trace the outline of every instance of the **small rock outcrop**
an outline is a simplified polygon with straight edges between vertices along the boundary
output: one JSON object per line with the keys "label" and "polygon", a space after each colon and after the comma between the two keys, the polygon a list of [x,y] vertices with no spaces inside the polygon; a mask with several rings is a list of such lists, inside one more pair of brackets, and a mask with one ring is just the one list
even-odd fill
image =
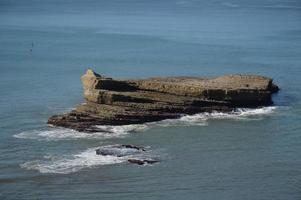
{"label": "small rock outcrop", "polygon": [[136,146],[134,145],[112,145],[114,146],[110,146],[99,148],[95,150],[97,155],[108,156],[124,157],[125,156],[139,153],[147,151],[144,149],[146,148]]}
{"label": "small rock outcrop", "polygon": [[183,77],[165,77],[144,79],[128,80],[117,80],[102,76],[89,69],[81,78],[84,90],[85,103],[77,106],[74,110],[69,113],[61,115],[56,115],[49,118],[48,123],[57,126],[65,127],[87,132],[102,131],[95,125],[117,125],[136,124],[174,118],[178,118],[184,114],[193,114],[203,112],[221,111],[228,112],[237,107],[254,107],[272,105],[272,94],[278,91],[279,89],[270,78],[254,75],[228,75],[215,78]]}
{"label": "small rock outcrop", "polygon": [[130,163],[139,165],[152,164],[159,162],[158,160],[154,160],[140,159],[128,159],[129,164]]}
{"label": "small rock outcrop", "polygon": [[146,152],[146,148],[134,145],[129,144],[125,144],[119,145],[120,144],[116,145],[111,145],[102,147],[95,150],[96,154],[96,155],[103,156],[125,157],[128,162],[130,163],[139,165],[152,164],[159,162],[159,160],[158,159],[148,158],[150,157],[143,154]]}

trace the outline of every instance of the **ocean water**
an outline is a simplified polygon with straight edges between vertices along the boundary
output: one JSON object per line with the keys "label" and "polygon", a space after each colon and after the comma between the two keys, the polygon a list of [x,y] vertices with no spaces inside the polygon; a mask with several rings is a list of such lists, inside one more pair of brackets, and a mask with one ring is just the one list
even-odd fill
{"label": "ocean water", "polygon": [[[301,24],[301,0],[153,0],[114,0],[110,1],[94,0],[0,0],[0,200],[21,199],[187,199],[264,200],[301,200]],[[101,126],[107,132],[87,134],[61,128],[49,127],[45,124],[49,116],[70,111],[75,105],[83,102],[81,84],[79,78],[88,67],[108,77],[127,78],[182,75],[210,77],[232,73],[257,74],[272,77],[282,90],[273,97],[274,106],[252,109],[241,108],[229,114],[215,113],[203,113],[178,119],[140,125],[118,126]],[[147,153],[135,154],[125,152],[129,158],[154,158],[161,161],[153,165],[139,166],[126,163],[126,157],[98,156],[94,153],[96,148],[110,148],[117,144],[133,144],[146,147]]]}

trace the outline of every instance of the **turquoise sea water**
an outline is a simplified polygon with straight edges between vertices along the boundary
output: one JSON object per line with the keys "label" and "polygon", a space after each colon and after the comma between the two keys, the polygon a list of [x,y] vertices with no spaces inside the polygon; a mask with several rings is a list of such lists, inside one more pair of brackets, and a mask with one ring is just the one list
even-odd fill
{"label": "turquoise sea water", "polygon": [[[297,0],[260,0],[229,1],[179,0],[148,1],[144,0],[82,1],[0,0],[0,199],[185,199],[219,199],[236,200],[247,199],[296,200],[301,198],[301,77],[301,2]],[[275,106],[256,109],[241,109],[229,115],[218,113],[187,116],[180,119],[136,126],[104,127],[114,133],[84,134],[65,129],[47,127],[46,122],[49,116],[69,111],[77,104],[83,102],[81,84],[79,78],[89,66],[105,76],[121,78],[180,75],[213,77],[218,75],[235,73],[258,74],[272,77],[282,90],[274,98]],[[139,166],[128,164],[120,158],[95,156],[95,148],[108,147],[115,144],[134,144],[146,147],[150,151],[145,157],[158,158],[161,162],[150,166]]]}

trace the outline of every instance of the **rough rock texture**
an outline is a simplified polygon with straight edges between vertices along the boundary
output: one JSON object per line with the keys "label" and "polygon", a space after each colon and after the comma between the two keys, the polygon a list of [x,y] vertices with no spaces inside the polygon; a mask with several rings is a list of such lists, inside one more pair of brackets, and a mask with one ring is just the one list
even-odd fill
{"label": "rough rock texture", "polygon": [[151,158],[143,158],[144,156],[140,153],[146,152],[146,148],[134,145],[128,144],[124,144],[120,145],[113,145],[102,147],[99,148],[95,150],[96,154],[96,155],[105,156],[124,157],[126,157],[128,162],[130,163],[139,165],[152,164],[159,162],[159,160]]}
{"label": "rough rock texture", "polygon": [[144,160],[138,159],[128,159],[129,164],[130,163],[139,165],[152,164],[159,162],[160,161],[155,160],[151,160],[143,159]]}
{"label": "rough rock texture", "polygon": [[85,101],[87,102],[76,107],[76,109],[66,114],[53,116],[49,118],[48,123],[53,125],[71,128],[81,131],[91,132],[96,131],[102,131],[94,125],[119,125],[134,124],[161,120],[171,118],[177,118],[185,114],[193,114],[201,112],[210,112],[214,110],[226,112],[232,110],[236,107],[253,107],[264,106],[272,104],[272,93],[279,91],[278,86],[273,84],[272,79],[263,76],[247,75],[228,75],[210,79],[194,77],[174,77],[156,78],[133,80],[116,80],[102,76],[89,69],[81,78],[83,84]]}
{"label": "rough rock texture", "polygon": [[111,156],[122,157],[139,153],[144,152],[147,150],[143,147],[136,146],[134,145],[124,144],[122,145],[116,145],[108,147],[104,147],[96,149],[96,154],[98,155],[107,156]]}

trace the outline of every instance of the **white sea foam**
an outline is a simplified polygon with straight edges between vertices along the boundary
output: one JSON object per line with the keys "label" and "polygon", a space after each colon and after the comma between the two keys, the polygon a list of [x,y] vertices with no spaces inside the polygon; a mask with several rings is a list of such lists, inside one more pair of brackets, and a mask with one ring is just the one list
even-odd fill
{"label": "white sea foam", "polygon": [[208,113],[208,112],[196,114],[194,115],[186,115],[178,119],[166,120],[160,121],[162,122],[157,122],[156,125],[167,127],[165,126],[189,126],[194,125],[203,126],[208,125],[208,121],[214,119],[222,119],[243,120],[259,120],[263,117],[271,114],[274,113],[277,107],[272,106],[270,107],[265,107],[253,109],[245,108],[239,108],[233,111],[228,113],[220,112],[214,112]]}
{"label": "white sea foam", "polygon": [[[22,168],[30,170],[36,170],[42,173],[48,173],[67,174],[76,172],[81,170],[85,168],[91,168],[98,167],[104,165],[110,165],[117,164],[125,162],[129,159],[151,159],[152,155],[148,152],[141,151],[130,149],[117,149],[115,145],[107,145],[109,146],[99,147],[117,154],[102,156],[104,155],[96,155],[96,148],[90,148],[82,152],[73,155],[69,155],[61,157],[56,158],[48,155],[43,157],[46,160],[38,160],[30,161],[20,165]],[[124,154],[121,156],[116,156],[120,154],[120,153]]]}
{"label": "white sea foam", "polygon": [[75,139],[79,139],[83,138],[90,139],[105,139],[118,137],[119,138],[125,137],[128,134],[132,132],[136,132],[145,130],[149,127],[148,126],[144,124],[140,124],[142,125],[135,125],[113,126],[98,126],[96,127],[102,130],[101,132],[90,133],[80,132],[70,129],[62,128],[49,128],[38,130],[31,130],[22,132],[18,134],[14,135],[14,137],[18,138],[27,139],[50,140],[56,140]]}
{"label": "white sea foam", "polygon": [[17,138],[27,139],[50,140],[55,140],[78,139],[84,138],[89,139],[100,139],[117,138],[121,138],[126,136],[130,133],[137,132],[142,132],[150,128],[157,126],[167,127],[170,126],[206,126],[213,119],[221,119],[244,120],[259,120],[268,115],[273,114],[278,107],[272,106],[270,107],[265,107],[253,109],[247,108],[240,108],[228,113],[221,112],[201,113],[193,115],[185,115],[178,119],[169,119],[161,121],[142,124],[127,125],[119,126],[95,126],[102,131],[100,132],[91,133],[79,132],[74,130],[63,128],[49,128],[38,130],[31,130],[22,132],[17,134],[13,136]]}
{"label": "white sea foam", "polygon": [[136,132],[143,131],[149,128],[147,125],[148,124],[132,124],[134,125],[129,125],[115,126],[111,126],[101,125],[95,126],[99,129],[100,129],[105,132],[119,134],[125,134],[131,132]]}
{"label": "white sea foam", "polygon": [[95,148],[92,148],[77,154],[66,156],[60,158],[56,158],[47,160],[40,160],[30,161],[23,164],[21,164],[21,167],[26,169],[33,170],[37,170],[41,173],[53,173],[66,174],[76,172],[84,168],[90,168],[101,165],[107,165],[121,163],[127,160],[126,159],[125,157],[105,156],[97,155],[95,152]]}
{"label": "white sea foam", "polygon": [[[18,138],[43,139],[51,140],[85,138],[99,138],[122,137],[131,132],[142,131],[155,126],[180,126],[203,125],[207,125],[210,120],[215,119],[247,120],[257,120],[263,117],[274,113],[277,107],[262,107],[264,108],[250,109],[237,109],[229,113],[216,112],[208,113],[203,113],[192,115],[186,115],[178,119],[169,120],[165,120],[158,122],[154,122],[141,125],[111,126],[97,126],[105,132],[93,133],[83,133],[67,129],[55,128],[50,130],[38,131],[26,131],[14,136]],[[150,159],[154,156],[148,153],[150,152],[138,152],[131,149],[117,149],[114,145],[101,147],[107,151],[116,154],[115,156],[110,155],[104,156],[95,154],[96,148],[92,148],[76,154],[56,158],[49,155],[44,156],[44,160],[40,160],[30,161],[23,164],[20,167],[31,170],[37,170],[42,173],[57,173],[66,174],[79,171],[84,168],[90,168],[102,165],[108,165],[126,162],[129,158],[144,159]],[[118,157],[121,153],[122,157]]]}

